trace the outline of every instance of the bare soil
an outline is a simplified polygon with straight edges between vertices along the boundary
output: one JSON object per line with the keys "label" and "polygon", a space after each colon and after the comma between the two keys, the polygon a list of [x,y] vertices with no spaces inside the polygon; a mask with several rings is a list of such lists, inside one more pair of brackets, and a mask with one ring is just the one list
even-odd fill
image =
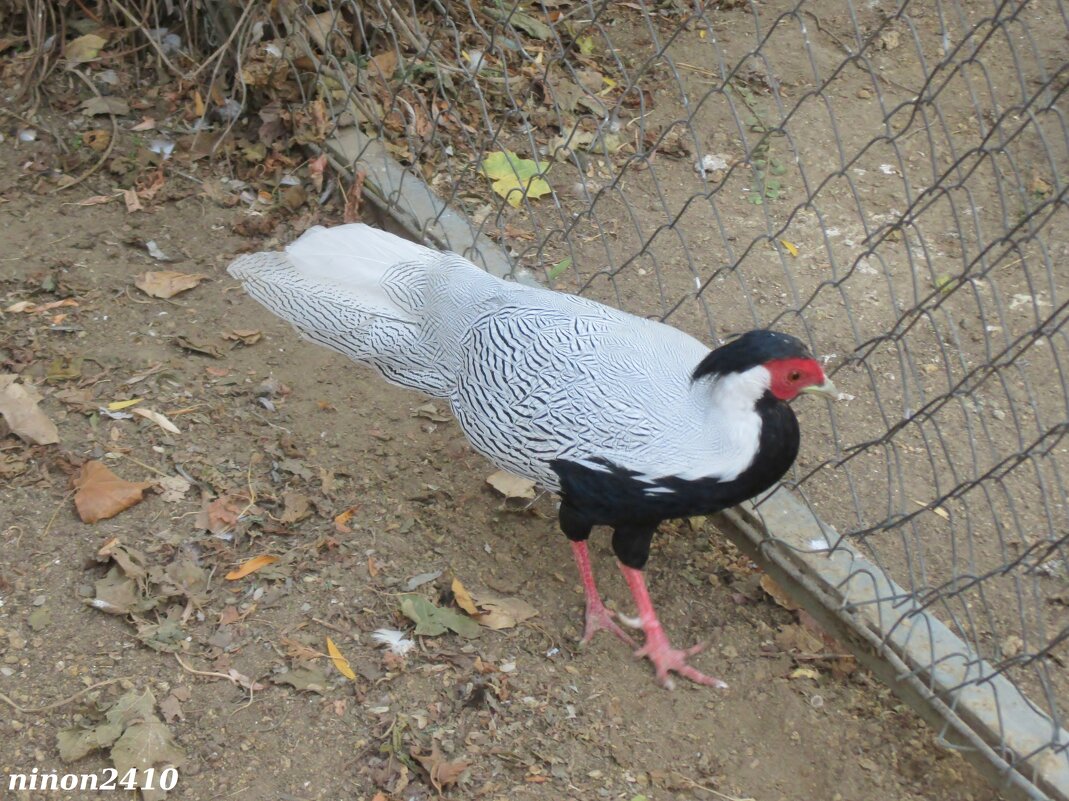
{"label": "bare soil", "polygon": [[[720,692],[683,685],[671,693],[656,686],[648,667],[607,635],[577,649],[583,595],[549,496],[524,509],[507,503],[484,483],[492,468],[470,450],[453,422],[423,408],[427,399],[390,387],[340,357],[306,343],[242,295],[223,268],[237,252],[281,244],[233,233],[251,218],[245,207],[223,208],[178,174],[148,210],[129,214],[119,200],[93,207],[74,203],[117,190],[111,178],[100,175],[65,193],[37,193],[33,164],[55,156],[49,139],[16,146],[9,135],[0,150],[0,307],[73,298],[79,305],[0,317],[0,362],[43,394],[42,408],[60,427],[59,445],[31,447],[12,436],[0,440],[6,475],[0,514],[0,772],[98,772],[109,764],[103,750],[66,766],[57,752],[57,731],[77,724],[130,688],[148,689],[168,704],[167,724],[186,756],[175,797],[186,799],[430,799],[439,794],[416,754],[469,763],[445,797],[497,799],[779,799],[980,801],[997,797],[964,762],[864,670],[836,670],[836,659],[804,660],[783,635],[797,620],[759,588],[759,573],[701,521],[670,526],[657,538],[649,572],[652,595],[675,643],[710,642],[694,664],[731,685]],[[442,576],[413,590],[447,606],[449,580],[523,599],[540,612],[524,624],[467,640],[452,634],[418,638],[418,648],[403,659],[390,656],[370,638],[376,628],[411,629],[398,600],[411,578],[440,570]],[[138,616],[110,615],[85,603],[109,568],[94,556],[113,537],[160,568],[185,559],[211,573],[209,588],[195,603],[173,598]],[[131,482],[189,475],[194,485],[177,500],[151,489],[141,504],[91,526],[80,521],[72,504],[70,479],[88,459],[97,459]],[[134,276],[156,268],[208,274],[209,281],[170,300],[152,299],[133,287]],[[197,517],[214,498],[243,495],[260,511],[221,537],[204,530]],[[602,535],[594,540],[595,569],[610,603],[626,611],[630,602]],[[111,419],[98,408],[133,397],[174,421],[181,433],[168,433],[147,418]],[[223,575],[261,553],[282,558],[275,567],[231,582]],[[286,672],[311,665],[328,678],[316,692],[285,684]],[[349,681],[323,656],[329,635],[357,673]],[[170,620],[182,635],[164,644],[144,627]],[[17,711],[50,705],[98,682],[116,682],[41,712]],[[222,337],[232,331],[262,331],[262,339],[247,346]],[[180,338],[216,347],[218,358],[185,350]],[[307,517],[287,523],[287,495],[292,506],[308,501]],[[150,239],[176,261],[160,265],[144,247]],[[256,681],[252,691],[227,675]],[[40,798],[91,797],[55,792]],[[355,509],[342,527],[333,518]]]}

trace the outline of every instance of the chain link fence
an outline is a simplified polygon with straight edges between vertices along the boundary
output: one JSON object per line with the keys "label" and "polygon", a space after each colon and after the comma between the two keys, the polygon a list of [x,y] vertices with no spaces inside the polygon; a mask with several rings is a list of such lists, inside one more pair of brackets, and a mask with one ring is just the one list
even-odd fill
{"label": "chain link fence", "polygon": [[235,22],[237,103],[258,112],[264,137],[283,116],[326,131],[326,153],[350,179],[350,212],[379,213],[386,225],[466,255],[495,272],[587,295],[636,314],[661,318],[713,343],[756,326],[773,326],[798,335],[826,358],[844,397],[828,408],[802,403],[803,454],[783,489],[730,516],[723,525],[898,692],[939,728],[946,744],[975,758],[1004,790],[1034,798],[1069,798],[1069,738],[1064,729],[1069,696],[1069,541],[1067,530],[1069,379],[1067,319],[1069,129],[1066,113],[1068,13],[1060,0],[897,2],[583,2],[579,0],[450,0],[290,2],[247,8]]}

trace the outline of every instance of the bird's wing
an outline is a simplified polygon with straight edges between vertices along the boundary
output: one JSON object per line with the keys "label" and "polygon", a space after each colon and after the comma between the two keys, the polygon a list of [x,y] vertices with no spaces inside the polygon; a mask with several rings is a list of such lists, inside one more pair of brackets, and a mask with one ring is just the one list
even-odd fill
{"label": "bird's wing", "polygon": [[557,458],[580,462],[606,459],[643,472],[668,475],[686,460],[687,431],[700,424],[689,393],[690,371],[708,351],[700,342],[673,328],[570,297],[536,291],[516,293],[474,322],[463,344],[463,357],[452,402],[453,410],[475,448],[503,468],[531,478],[552,489],[558,489],[558,478],[549,463]]}

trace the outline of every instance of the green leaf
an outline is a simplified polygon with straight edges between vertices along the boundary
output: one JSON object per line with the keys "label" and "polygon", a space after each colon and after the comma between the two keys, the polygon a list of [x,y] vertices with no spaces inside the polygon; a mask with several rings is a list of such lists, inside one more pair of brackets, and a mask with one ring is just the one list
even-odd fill
{"label": "green leaf", "polygon": [[593,54],[594,50],[594,40],[592,36],[581,36],[576,39],[576,43],[578,46],[580,53],[585,56],[589,56]]}
{"label": "green leaf", "polygon": [[279,675],[273,680],[278,684],[286,683],[298,690],[314,692],[323,695],[327,693],[328,679],[323,671],[315,667],[300,667],[291,669],[285,673]]}
{"label": "green leaf", "polygon": [[477,638],[481,632],[480,626],[474,620],[450,610],[438,607],[421,595],[413,593],[401,596],[401,611],[416,624],[415,635],[436,636],[450,630],[466,638]]}
{"label": "green leaf", "polygon": [[573,260],[570,256],[564,258],[547,271],[547,275],[550,281],[555,280],[572,266]]}
{"label": "green leaf", "polygon": [[512,207],[518,208],[525,196],[532,199],[537,199],[551,192],[551,188],[541,176],[542,172],[536,161],[520,157],[511,150],[493,152],[482,162],[481,172],[493,182],[492,189],[499,195],[507,200]]}
{"label": "green leaf", "polygon": [[953,290],[954,277],[948,274],[940,274],[935,280],[934,284],[936,289],[945,294],[947,294]]}

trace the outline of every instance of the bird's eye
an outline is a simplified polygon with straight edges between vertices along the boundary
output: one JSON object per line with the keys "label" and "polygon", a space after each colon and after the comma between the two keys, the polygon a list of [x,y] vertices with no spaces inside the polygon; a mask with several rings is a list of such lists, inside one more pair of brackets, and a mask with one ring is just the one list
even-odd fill
{"label": "bird's eye", "polygon": [[788,373],[788,380],[792,382],[798,381],[801,376],[800,371],[795,370]]}

